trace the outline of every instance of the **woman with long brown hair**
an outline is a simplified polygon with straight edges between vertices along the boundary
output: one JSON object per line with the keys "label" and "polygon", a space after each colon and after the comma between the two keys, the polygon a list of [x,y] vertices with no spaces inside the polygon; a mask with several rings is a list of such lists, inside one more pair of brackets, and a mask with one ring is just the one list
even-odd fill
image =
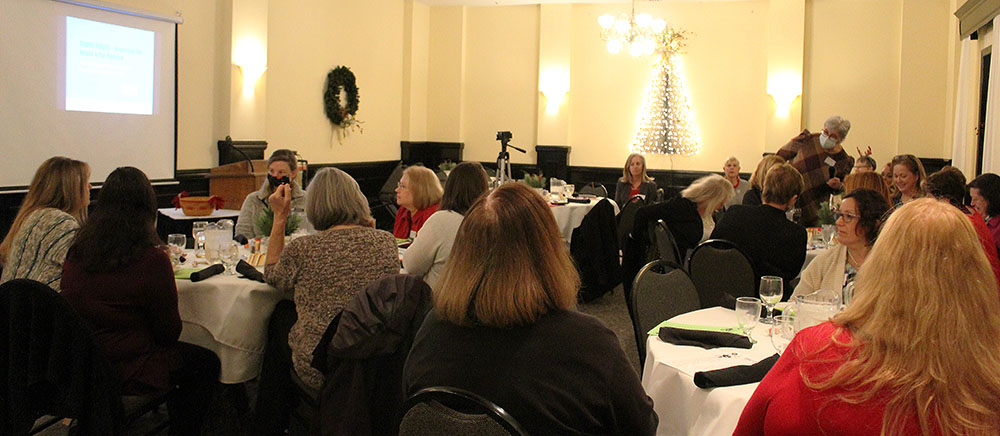
{"label": "woman with long brown hair", "polygon": [[76,233],[87,214],[87,207],[90,201],[89,166],[83,162],[63,157],[52,157],[44,162],[37,170],[26,195],[9,231],[0,246],[0,264],[4,265],[0,283],[19,278],[33,279],[47,285],[59,292],[63,264],[68,250]]}
{"label": "woman with long brown hair", "polygon": [[800,331],[758,387],[743,412],[734,435],[850,434],[855,435],[996,435],[1000,424],[1000,373],[1000,302],[997,285],[970,220],[956,207],[931,199],[916,199],[892,213],[857,278],[854,299],[846,309],[825,323]]}
{"label": "woman with long brown hair", "polygon": [[614,333],[595,318],[575,311],[579,278],[548,205],[536,192],[522,184],[506,184],[475,202],[460,227],[441,283],[433,292],[434,306],[418,332],[404,368],[404,387],[408,395],[432,386],[450,386],[477,393],[504,408],[531,434],[653,435],[658,423],[650,400],[645,394]]}

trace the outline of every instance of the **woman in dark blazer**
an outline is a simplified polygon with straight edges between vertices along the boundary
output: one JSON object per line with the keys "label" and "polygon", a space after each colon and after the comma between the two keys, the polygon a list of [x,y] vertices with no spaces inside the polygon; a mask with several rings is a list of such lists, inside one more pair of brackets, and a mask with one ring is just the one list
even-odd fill
{"label": "woman in dark blazer", "polygon": [[619,179],[616,188],[615,201],[620,207],[624,207],[633,196],[637,195],[643,195],[647,204],[653,202],[656,196],[657,188],[656,183],[646,174],[646,163],[644,158],[641,154],[633,153],[627,158],[623,172],[623,177]]}

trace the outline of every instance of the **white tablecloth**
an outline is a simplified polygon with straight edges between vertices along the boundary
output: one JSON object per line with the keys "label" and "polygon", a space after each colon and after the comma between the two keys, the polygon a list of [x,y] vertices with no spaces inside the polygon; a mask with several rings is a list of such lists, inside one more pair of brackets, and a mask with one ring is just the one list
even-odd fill
{"label": "white tablecloth", "polygon": [[[716,369],[763,360],[776,353],[767,336],[767,326],[758,325],[750,334],[758,341],[752,349],[726,348],[706,349],[690,346],[681,346],[665,343],[655,336],[649,336],[647,343],[647,353],[642,380],[643,387],[654,403],[654,409],[660,419],[656,435],[727,436],[732,434],[744,407],[756,388],[757,384],[708,389],[697,388],[693,380],[693,372]],[[673,317],[671,321],[688,324],[712,326],[736,326],[735,311],[719,307],[712,307]]]}
{"label": "white tablecloth", "polygon": [[[581,224],[584,217],[602,198],[590,199],[590,202],[586,204],[582,203],[568,203],[564,205],[550,205],[552,211],[564,240],[568,243],[571,241],[572,231]],[[614,200],[609,198],[609,202],[613,205],[616,216],[619,209]]]}
{"label": "white tablecloth", "polygon": [[204,347],[215,352],[220,357],[221,367],[220,382],[225,383],[241,383],[255,378],[260,371],[267,333],[268,320],[276,304],[282,299],[291,297],[266,284],[233,276],[217,275],[202,281],[176,280],[178,293],[178,306],[183,325],[180,340]]}
{"label": "white tablecloth", "polygon": [[237,218],[240,212],[239,210],[219,209],[213,211],[210,215],[204,216],[189,216],[184,214],[183,209],[177,208],[160,208],[158,212],[174,220],[202,220],[228,218]]}

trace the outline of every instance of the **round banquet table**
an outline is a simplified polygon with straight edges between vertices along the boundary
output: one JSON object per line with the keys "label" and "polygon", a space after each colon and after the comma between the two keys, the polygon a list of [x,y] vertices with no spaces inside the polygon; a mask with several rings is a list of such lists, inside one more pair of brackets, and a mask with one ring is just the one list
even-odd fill
{"label": "round banquet table", "polygon": [[[758,384],[753,384],[707,389],[698,388],[693,382],[694,372],[719,369],[737,365],[750,365],[776,353],[766,333],[768,327],[759,324],[750,334],[757,342],[751,349],[729,348],[704,349],[699,347],[674,345],[662,341],[656,336],[649,336],[647,342],[647,354],[641,383],[647,394],[654,401],[654,409],[660,419],[656,435],[728,436],[733,433],[742,411]],[[687,324],[724,327],[736,326],[735,311],[720,307],[712,307],[676,316],[669,321]]]}
{"label": "round banquet table", "polygon": [[[588,203],[571,203],[556,205],[550,203],[550,208],[555,218],[558,227],[564,240],[568,244],[571,240],[573,230],[580,225],[586,215],[603,197],[589,199]],[[613,199],[607,198],[614,208],[616,216],[620,209]]]}
{"label": "round banquet table", "polygon": [[[217,354],[221,363],[220,382],[230,384],[241,383],[259,376],[267,335],[268,321],[275,306],[281,299],[291,299],[291,294],[282,292],[266,284],[232,275],[217,275],[198,282],[177,278],[178,306],[183,327],[180,340],[207,348]],[[189,258],[195,257],[188,251]]]}

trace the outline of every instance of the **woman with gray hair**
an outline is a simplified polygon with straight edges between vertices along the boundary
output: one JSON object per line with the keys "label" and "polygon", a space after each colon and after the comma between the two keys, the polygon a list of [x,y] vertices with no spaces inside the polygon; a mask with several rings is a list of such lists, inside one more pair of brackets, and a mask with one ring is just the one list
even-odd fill
{"label": "woman with gray hair", "polygon": [[394,238],[389,232],[375,229],[367,202],[355,179],[337,168],[324,168],[317,173],[310,184],[305,202],[307,216],[319,233],[298,238],[285,246],[284,226],[291,209],[292,189],[287,184],[278,186],[268,200],[274,211],[274,219],[267,256],[265,275],[266,282],[281,290],[292,292],[298,317],[288,336],[295,372],[307,386],[319,390],[325,377],[310,365],[313,351],[330,321],[345,307],[352,297],[370,283],[384,276],[399,273],[399,260]]}
{"label": "woman with gray hair", "polygon": [[802,209],[801,224],[806,227],[815,226],[818,221],[817,211],[820,202],[828,199],[830,194],[838,193],[842,188],[842,181],[853,167],[854,160],[841,145],[851,128],[851,122],[838,116],[832,116],[826,120],[821,133],[814,133],[804,130],[776,152],[802,174],[806,188],[800,196],[796,206]]}
{"label": "woman with gray hair", "polygon": [[[258,218],[269,207],[268,198],[278,186],[285,185],[291,187],[292,199],[292,207],[295,212],[302,213],[305,201],[305,191],[299,187],[296,182],[298,163],[293,150],[279,149],[274,151],[267,161],[268,173],[266,179],[258,190],[247,195],[240,209],[240,213],[235,226],[235,234],[244,236],[250,239],[268,236],[269,230],[256,228]],[[309,231],[309,222],[305,221],[301,227]]]}

